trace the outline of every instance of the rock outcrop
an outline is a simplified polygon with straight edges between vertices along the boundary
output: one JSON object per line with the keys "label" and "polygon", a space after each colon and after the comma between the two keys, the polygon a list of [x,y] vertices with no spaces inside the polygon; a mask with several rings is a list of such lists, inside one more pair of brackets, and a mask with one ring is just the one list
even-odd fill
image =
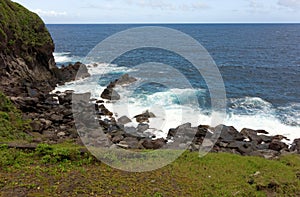
{"label": "rock outcrop", "polygon": [[21,95],[19,94],[30,96],[39,92],[43,92],[51,90],[56,84],[53,69],[56,69],[54,58],[53,56],[54,46],[52,39],[42,20],[35,13],[31,12],[22,6],[9,0],[0,0],[0,77],[1,75],[0,88],[8,95],[12,96]]}

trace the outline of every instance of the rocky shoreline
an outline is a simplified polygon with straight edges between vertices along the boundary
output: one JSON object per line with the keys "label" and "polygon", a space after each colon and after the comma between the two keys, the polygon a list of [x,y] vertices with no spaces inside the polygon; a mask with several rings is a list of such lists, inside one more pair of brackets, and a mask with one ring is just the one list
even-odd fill
{"label": "rocky shoreline", "polygon": [[[56,67],[53,55],[54,49],[54,43],[43,21],[36,15],[20,5],[10,1],[0,1],[5,8],[0,14],[4,20],[0,23],[0,74],[1,78],[0,85],[0,90],[22,111],[24,119],[30,120],[31,130],[26,131],[33,138],[32,143],[46,143],[53,144],[70,140],[75,141],[79,144],[86,144],[111,148],[140,149],[158,149],[163,147],[170,148],[187,148],[193,151],[198,151],[201,146],[208,146],[214,142],[204,141],[205,137],[209,139],[217,131],[221,134],[215,142],[211,152],[228,152],[243,155],[256,155],[271,158],[288,153],[300,153],[300,139],[295,139],[290,147],[282,141],[285,136],[268,136],[268,131],[244,129],[239,132],[233,127],[222,125],[215,127],[204,125],[193,127],[188,123],[171,128],[165,138],[157,138],[147,123],[156,115],[146,109],[142,114],[137,114],[132,118],[124,116],[119,118],[105,107],[106,103],[122,99],[120,95],[114,90],[118,86],[128,85],[135,82],[135,78],[125,75],[109,84],[101,94],[102,100],[91,99],[89,94],[77,95],[70,91],[52,93],[56,86],[80,78],[90,77],[87,67],[79,62],[60,68]],[[87,118],[95,122],[95,131],[82,130],[86,123],[79,123],[74,120],[75,116],[82,116],[83,120]],[[81,98],[79,111],[74,113],[74,96]],[[135,120],[139,126],[134,127],[127,124]],[[90,111],[96,112],[91,116],[86,117],[85,110],[88,116]],[[101,130],[104,134],[99,136],[97,129]],[[81,75],[77,76],[79,68]]]}
{"label": "rocky shoreline", "polygon": [[[196,127],[192,127],[190,123],[186,123],[175,128],[171,128],[168,133],[166,138],[157,138],[150,128],[148,123],[156,116],[152,112],[146,111],[131,118],[124,116],[118,118],[105,107],[105,103],[121,99],[121,96],[113,89],[117,86],[129,85],[137,80],[125,74],[121,78],[111,82],[101,94],[102,100],[91,99],[89,94],[74,94],[74,92],[69,90],[64,92],[47,93],[34,97],[11,97],[11,100],[24,112],[24,118],[32,120],[30,124],[32,128],[30,135],[34,138],[33,143],[46,143],[53,144],[62,142],[68,140],[72,140],[82,145],[111,148],[137,149],[184,148],[194,151],[199,151],[200,147],[205,147],[204,141],[210,145],[210,138],[214,132],[220,132],[220,135],[213,146],[210,152],[225,152],[248,156],[259,156],[267,158],[274,158],[282,154],[300,153],[300,139],[295,139],[291,146],[281,141],[288,138],[280,135],[269,136],[267,131],[261,130],[254,130],[245,128],[238,132],[233,126],[220,125],[216,127],[211,127],[207,125],[200,125]],[[90,131],[76,128],[73,116],[85,115],[89,113],[94,110],[98,125],[98,129],[102,130],[105,135],[100,135],[97,129]],[[76,71],[81,66],[86,67],[78,63],[62,68],[61,75],[67,75],[66,79],[71,80],[75,79]],[[75,104],[80,104],[80,109],[76,115],[72,113],[77,113],[72,104],[72,97],[75,96],[82,98],[79,103],[77,100]],[[137,121],[138,127],[126,126],[133,121]],[[82,122],[82,128],[86,123]],[[89,76],[86,71],[85,77]],[[83,116],[82,120],[86,119]],[[88,110],[86,112],[82,109]]]}

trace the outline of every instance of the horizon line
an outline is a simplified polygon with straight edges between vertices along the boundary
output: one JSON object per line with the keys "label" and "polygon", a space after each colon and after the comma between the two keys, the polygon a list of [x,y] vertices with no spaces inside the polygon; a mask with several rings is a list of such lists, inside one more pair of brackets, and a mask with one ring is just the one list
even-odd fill
{"label": "horizon line", "polygon": [[165,25],[172,24],[200,24],[198,25],[205,24],[300,24],[300,22],[95,22],[77,23],[62,23],[58,22],[60,23],[44,23],[47,25],[88,25],[105,25],[133,25],[138,24],[156,24],[154,25],[161,24]]}

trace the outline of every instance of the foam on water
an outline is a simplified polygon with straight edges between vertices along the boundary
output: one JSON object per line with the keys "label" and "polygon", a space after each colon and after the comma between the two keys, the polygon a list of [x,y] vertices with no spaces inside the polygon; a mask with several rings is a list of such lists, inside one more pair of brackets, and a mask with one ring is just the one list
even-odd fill
{"label": "foam on water", "polygon": [[77,56],[72,56],[70,52],[54,52],[53,55],[56,63],[60,65],[60,64],[69,63],[73,63],[81,60],[83,58],[81,58]]}

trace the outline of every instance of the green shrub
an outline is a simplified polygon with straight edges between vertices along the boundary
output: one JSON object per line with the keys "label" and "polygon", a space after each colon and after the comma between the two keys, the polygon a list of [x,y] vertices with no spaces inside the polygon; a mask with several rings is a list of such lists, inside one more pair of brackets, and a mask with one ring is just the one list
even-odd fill
{"label": "green shrub", "polygon": [[61,146],[51,146],[47,144],[40,144],[37,146],[36,153],[36,154],[42,158],[42,162],[45,163],[55,163],[69,161],[74,161],[81,160],[82,158],[78,149],[74,148],[65,147]]}

